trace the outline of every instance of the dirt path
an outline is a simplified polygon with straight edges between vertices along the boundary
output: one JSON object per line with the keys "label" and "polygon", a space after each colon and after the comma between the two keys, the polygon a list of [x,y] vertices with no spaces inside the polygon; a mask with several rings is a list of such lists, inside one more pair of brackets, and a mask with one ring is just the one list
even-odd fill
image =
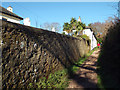
{"label": "dirt path", "polygon": [[97,51],[94,51],[92,55],[88,57],[88,58],[80,67],[80,68],[76,73],[74,77],[70,80],[70,84],[69,84],[68,88],[84,88],[82,89],[87,88],[97,88],[97,79],[96,66],[97,60],[100,50],[95,50]]}

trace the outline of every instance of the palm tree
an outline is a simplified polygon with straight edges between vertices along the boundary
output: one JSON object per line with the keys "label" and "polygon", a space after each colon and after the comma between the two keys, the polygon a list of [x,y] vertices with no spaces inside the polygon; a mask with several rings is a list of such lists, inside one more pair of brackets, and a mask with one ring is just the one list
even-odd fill
{"label": "palm tree", "polygon": [[81,22],[78,22],[76,28],[76,33],[74,34],[78,35],[78,31],[79,33],[82,29],[83,31],[83,28]]}
{"label": "palm tree", "polygon": [[72,17],[70,21],[70,25],[67,21],[67,23],[64,23],[63,27],[63,31],[66,31],[68,33],[72,33],[74,29],[75,30],[77,31],[73,34],[78,35],[78,32],[83,31],[81,30],[85,29],[86,25],[83,23],[79,22],[78,23],[76,19]]}
{"label": "palm tree", "polygon": [[63,27],[63,31],[66,31],[67,33],[71,33],[71,25],[68,23],[64,23]]}
{"label": "palm tree", "polygon": [[71,27],[72,25],[71,30],[76,29],[77,21],[76,19],[72,17],[70,21],[70,22]]}
{"label": "palm tree", "polygon": [[72,24],[77,21],[76,19],[72,17],[70,21],[70,24]]}
{"label": "palm tree", "polygon": [[76,32],[77,36],[78,34],[78,33],[84,29],[85,29],[86,25],[84,23],[78,22],[76,28],[77,31]]}
{"label": "palm tree", "polygon": [[86,27],[85,23],[81,23],[81,25],[83,28],[84,30]]}

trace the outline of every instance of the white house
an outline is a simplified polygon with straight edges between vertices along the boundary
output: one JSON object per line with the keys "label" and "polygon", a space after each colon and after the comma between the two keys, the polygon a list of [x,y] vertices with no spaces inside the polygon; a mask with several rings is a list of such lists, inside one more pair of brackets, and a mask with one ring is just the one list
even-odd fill
{"label": "white house", "polygon": [[91,28],[87,28],[83,30],[82,34],[84,35],[84,34],[88,36],[90,38],[91,42],[91,50],[97,46],[97,41],[96,37]]}
{"label": "white house", "polygon": [[23,22],[24,25],[29,26],[30,26],[30,22],[31,24],[30,19],[31,18],[25,18]]}
{"label": "white house", "polygon": [[0,10],[1,8],[0,13],[0,19],[7,21],[13,22],[16,23],[20,23],[21,20],[23,20],[23,18],[19,16],[14,13],[13,12],[13,8],[10,6],[6,9],[0,6]]}
{"label": "white house", "polygon": [[51,31],[56,32],[55,27],[52,27]]}

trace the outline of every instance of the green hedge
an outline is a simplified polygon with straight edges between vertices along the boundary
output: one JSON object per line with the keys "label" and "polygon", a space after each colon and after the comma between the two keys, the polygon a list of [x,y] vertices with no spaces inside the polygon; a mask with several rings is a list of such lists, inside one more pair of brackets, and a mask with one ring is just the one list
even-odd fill
{"label": "green hedge", "polygon": [[110,88],[120,88],[120,21],[118,22],[114,25],[115,26],[109,28],[108,33],[103,44],[101,48],[101,50],[98,61],[98,69],[99,81],[99,85],[103,85],[101,86],[105,88],[105,89]]}

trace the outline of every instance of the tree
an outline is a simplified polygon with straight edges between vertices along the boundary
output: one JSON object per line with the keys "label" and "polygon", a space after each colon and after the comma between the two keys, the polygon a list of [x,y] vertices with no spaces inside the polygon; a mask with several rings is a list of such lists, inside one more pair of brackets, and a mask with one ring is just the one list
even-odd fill
{"label": "tree", "polygon": [[60,24],[56,22],[50,23],[47,22],[43,24],[43,28],[51,31],[54,26],[55,29],[57,33],[60,29],[61,29]]}
{"label": "tree", "polygon": [[76,29],[77,21],[76,19],[72,17],[70,21],[71,29],[71,30]]}
{"label": "tree", "polygon": [[78,22],[76,28],[75,36],[76,35],[78,35],[78,31],[79,33],[82,29],[83,31],[82,23],[80,22]]}
{"label": "tree", "polygon": [[72,17],[70,21],[70,24],[73,24],[78,21],[76,19]]}
{"label": "tree", "polygon": [[101,23],[102,22],[97,22],[88,24],[89,27],[92,28],[93,32],[95,33],[98,40],[98,41],[102,42],[100,41],[104,40],[104,36],[105,37],[107,33],[109,28],[112,26],[114,26],[115,23],[117,19],[117,17],[113,16],[115,17],[108,17],[107,21],[106,19],[105,22]]}
{"label": "tree", "polygon": [[84,30],[86,27],[85,23],[81,23],[81,25],[83,28]]}
{"label": "tree", "polygon": [[60,24],[56,22],[52,22],[54,23],[51,23],[51,30],[54,26],[56,32],[58,32],[61,28]]}
{"label": "tree", "polygon": [[65,23],[64,23],[63,27],[63,31],[67,31],[65,32],[69,33],[71,32],[71,25],[67,22]]}
{"label": "tree", "polygon": [[89,26],[87,27],[91,27],[91,23],[87,25]]}
{"label": "tree", "polygon": [[51,30],[51,25],[47,22],[42,25],[44,29]]}
{"label": "tree", "polygon": [[76,30],[76,32],[74,32],[74,35],[78,35],[78,32],[81,32],[79,31],[85,29],[86,25],[85,24],[81,22],[77,22],[77,20],[76,19],[72,17],[70,21],[70,25],[68,22],[64,23],[63,27],[63,31],[67,31],[69,33],[73,33],[73,30]]}

